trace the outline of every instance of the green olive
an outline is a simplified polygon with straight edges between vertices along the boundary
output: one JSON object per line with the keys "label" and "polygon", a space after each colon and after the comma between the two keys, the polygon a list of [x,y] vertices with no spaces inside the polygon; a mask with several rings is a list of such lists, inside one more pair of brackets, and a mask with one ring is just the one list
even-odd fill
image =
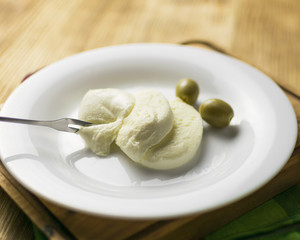
{"label": "green olive", "polygon": [[197,100],[199,93],[199,89],[198,85],[195,81],[191,79],[185,78],[186,79],[182,79],[177,83],[176,88],[176,96],[180,98],[185,102],[191,105],[193,105]]}
{"label": "green olive", "polygon": [[200,106],[199,111],[201,115],[202,119],[212,126],[221,128],[229,125],[232,118],[233,118],[234,114],[233,110],[229,104],[219,99],[211,99],[204,101]]}

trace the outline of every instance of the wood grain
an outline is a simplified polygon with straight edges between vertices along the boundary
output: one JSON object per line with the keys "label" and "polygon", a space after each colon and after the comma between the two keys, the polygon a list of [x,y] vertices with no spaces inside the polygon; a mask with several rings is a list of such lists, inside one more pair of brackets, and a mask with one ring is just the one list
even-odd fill
{"label": "wood grain", "polygon": [[[295,110],[299,122],[300,116],[300,86],[299,82],[300,68],[300,1],[296,0],[257,0],[133,0],[126,1],[118,0],[105,1],[101,0],[46,1],[36,0],[22,0],[18,1],[0,0],[0,103],[3,103],[20,83],[21,79],[29,73],[63,58],[82,51],[110,45],[143,42],[187,43],[199,47],[207,47],[207,43],[258,68],[267,74],[284,89]],[[300,168],[300,142],[298,133],[298,140],[293,155],[283,170],[268,184],[250,196],[224,208],[201,215],[190,216],[186,218],[157,221],[128,221],[90,216],[68,210],[38,198],[27,191],[8,174],[1,163],[0,168],[0,182],[1,186],[38,227],[44,231],[52,239],[174,239],[198,239],[264,202],[293,185],[300,182],[299,172]],[[13,225],[9,223],[4,224],[0,222],[1,226],[14,229]],[[19,209],[13,210],[13,214],[18,213]]]}
{"label": "wood grain", "polygon": [[41,202],[39,199],[29,192],[24,188],[6,171],[4,166],[1,161],[0,166],[0,180],[2,188],[9,194],[16,203],[45,234],[49,239],[58,239],[56,240],[65,239],[74,239],[74,237],[56,218]]}
{"label": "wood grain", "polygon": [[251,1],[242,1],[237,12],[237,18],[241,20],[235,22],[234,38],[237,40],[232,42],[231,52],[245,61],[253,65],[262,70],[274,80],[296,95],[300,97],[300,88],[299,75],[300,63],[299,59],[300,53],[300,16],[299,12],[300,6],[300,1],[293,1],[289,0],[285,1],[275,0],[270,4],[263,0],[266,4],[265,8],[261,8],[262,1],[257,0]]}
{"label": "wood grain", "polygon": [[[11,199],[7,195],[1,187],[0,189],[0,213],[1,211],[0,218],[0,239],[10,239],[14,240],[33,239],[33,230],[31,222],[28,218]],[[14,228],[11,227],[13,224]],[[18,229],[18,231],[15,230]]]}

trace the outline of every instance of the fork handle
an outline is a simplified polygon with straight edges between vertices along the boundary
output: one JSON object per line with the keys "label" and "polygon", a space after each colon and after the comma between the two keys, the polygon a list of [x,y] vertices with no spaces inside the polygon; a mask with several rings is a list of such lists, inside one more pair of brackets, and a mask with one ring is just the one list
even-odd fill
{"label": "fork handle", "polygon": [[17,123],[22,124],[26,124],[42,126],[49,127],[57,130],[60,131],[75,133],[79,132],[80,126],[89,126],[93,124],[88,122],[87,122],[76,119],[66,118],[58,119],[56,120],[46,121],[23,119],[7,117],[0,117],[0,121],[7,122]]}
{"label": "fork handle", "polygon": [[49,125],[49,121],[42,121],[34,120],[24,119],[16,118],[4,117],[0,117],[0,121],[6,122],[10,122],[23,124],[38,125],[43,126],[47,126],[51,127]]}

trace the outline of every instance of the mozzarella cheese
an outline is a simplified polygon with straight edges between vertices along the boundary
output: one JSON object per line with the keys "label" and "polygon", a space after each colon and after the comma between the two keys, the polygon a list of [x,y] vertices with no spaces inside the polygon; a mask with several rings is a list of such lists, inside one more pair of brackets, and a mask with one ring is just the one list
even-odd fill
{"label": "mozzarella cheese", "polygon": [[185,164],[190,161],[194,157],[196,153],[199,148],[201,142],[203,130],[202,120],[200,115],[192,106],[185,103],[181,99],[177,98],[170,103],[174,116],[174,122],[173,127],[170,133],[160,142],[156,145],[150,148],[146,153],[143,159],[141,159],[141,164],[147,167],[157,169],[170,169],[179,167]]}
{"label": "mozzarella cheese", "polygon": [[118,89],[94,89],[96,90],[91,90],[86,93],[81,103],[79,111],[79,119],[97,124],[89,127],[84,127],[79,130],[80,136],[85,140],[87,147],[100,156],[107,156],[110,152],[110,147],[116,137],[124,119],[131,111],[134,105],[135,101],[134,97],[130,94]]}
{"label": "mozzarella cheese", "polygon": [[93,89],[88,91],[84,96],[81,103],[78,116],[81,119],[89,122],[98,124],[109,123],[116,121],[118,119],[122,119],[128,115],[131,111],[135,103],[135,98],[130,94],[124,91],[117,89],[109,88],[104,89]]}
{"label": "mozzarella cheese", "polygon": [[89,127],[84,127],[80,129],[79,133],[86,143],[87,147],[100,156],[105,156],[109,154],[111,145],[114,141],[126,155],[134,161],[149,168],[165,170],[179,167],[190,161],[195,155],[201,142],[203,129],[201,116],[195,109],[178,98],[170,102],[159,92],[152,90],[145,90],[138,92],[133,95],[117,89],[98,89],[91,90],[83,97],[79,112],[79,118],[96,124]]}
{"label": "mozzarella cheese", "polygon": [[149,148],[159,143],[171,130],[173,126],[173,114],[168,101],[161,93],[153,90],[144,90],[134,94],[136,101],[134,108],[127,118],[126,117],[116,139],[116,143],[126,155],[130,157],[134,161],[139,162],[143,159],[146,152]]}

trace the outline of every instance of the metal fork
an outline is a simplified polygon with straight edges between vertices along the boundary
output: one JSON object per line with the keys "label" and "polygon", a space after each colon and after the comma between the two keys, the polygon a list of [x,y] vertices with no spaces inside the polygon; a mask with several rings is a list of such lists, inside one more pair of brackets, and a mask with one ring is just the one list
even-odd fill
{"label": "metal fork", "polygon": [[0,121],[7,122],[35,125],[48,127],[61,131],[76,133],[77,133],[82,126],[84,126],[84,127],[93,125],[93,123],[88,122],[76,119],[68,118],[64,118],[56,120],[46,121],[33,120],[25,119],[14,118],[4,117],[0,117]]}

